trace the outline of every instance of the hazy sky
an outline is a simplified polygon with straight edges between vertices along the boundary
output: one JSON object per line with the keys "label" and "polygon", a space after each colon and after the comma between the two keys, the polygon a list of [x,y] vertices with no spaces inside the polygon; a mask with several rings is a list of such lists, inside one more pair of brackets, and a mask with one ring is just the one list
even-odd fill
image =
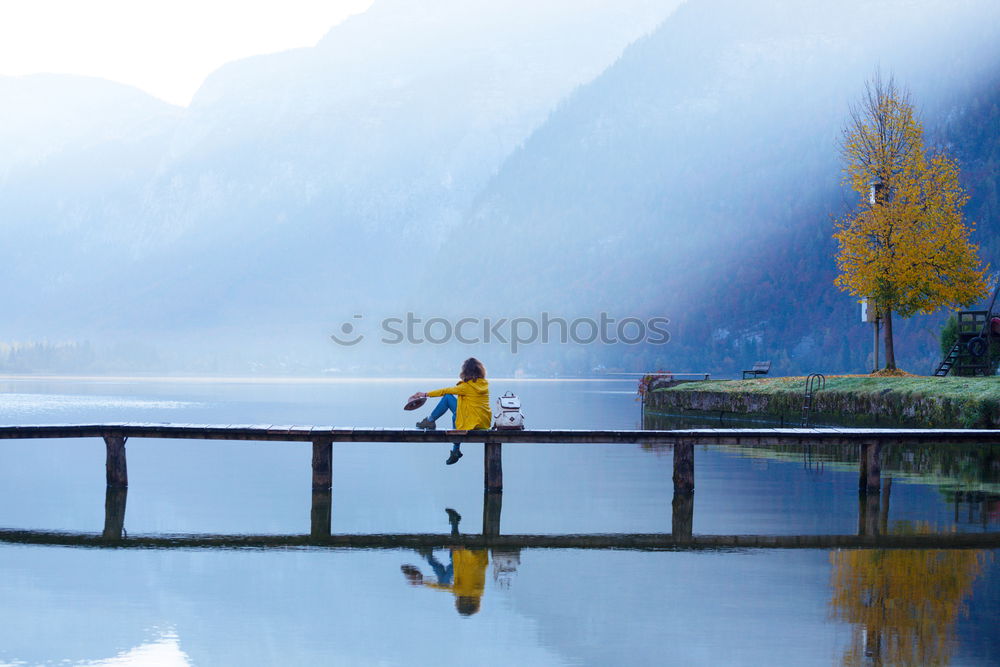
{"label": "hazy sky", "polygon": [[25,2],[5,2],[0,19],[0,75],[19,75],[46,72],[80,74],[100,77],[135,86],[163,100],[186,106],[206,76],[225,62],[248,56],[315,44],[334,24],[371,6],[371,0],[32,0]]}

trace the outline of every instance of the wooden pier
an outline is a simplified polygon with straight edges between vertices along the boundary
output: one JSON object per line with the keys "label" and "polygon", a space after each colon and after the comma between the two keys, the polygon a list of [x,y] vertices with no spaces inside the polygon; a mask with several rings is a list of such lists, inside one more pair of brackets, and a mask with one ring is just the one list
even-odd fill
{"label": "wooden pier", "polygon": [[502,444],[666,444],[674,446],[674,485],[682,494],[694,491],[694,445],[715,445],[770,446],[783,444],[858,445],[861,455],[859,486],[877,494],[879,486],[881,446],[895,444],[922,444],[943,446],[961,444],[1000,445],[1000,430],[968,429],[764,428],[760,429],[720,428],[672,430],[534,430],[512,431],[486,430],[474,431],[367,428],[345,428],[329,426],[161,424],[151,423],[108,423],[96,424],[0,426],[0,439],[84,438],[99,437],[105,440],[107,485],[113,487],[127,487],[128,480],[125,444],[129,438],[195,439],[206,440],[310,442],[312,447],[313,489],[329,489],[332,482],[332,444],[340,442],[436,443],[485,442],[484,487],[487,491],[502,491]]}
{"label": "wooden pier", "polygon": [[[151,423],[106,423],[92,424],[0,426],[0,439],[102,438],[106,446],[106,479],[105,524],[101,540],[119,540],[123,534],[128,480],[126,444],[130,438],[146,438],[286,442],[307,442],[312,444],[312,499],[310,540],[315,544],[336,545],[372,544],[354,536],[333,536],[331,532],[332,444],[342,442],[383,443],[441,443],[464,442],[484,443],[484,486],[483,531],[479,539],[506,540],[500,531],[503,480],[502,444],[656,444],[673,446],[673,477],[672,532],[667,536],[633,536],[629,540],[597,542],[611,548],[628,548],[627,543],[644,548],[671,548],[681,544],[710,548],[795,545],[762,535],[753,542],[740,542],[747,536],[712,539],[692,537],[695,445],[771,446],[776,445],[853,445],[859,447],[859,537],[885,536],[878,526],[881,485],[881,447],[894,444],[920,444],[938,446],[966,444],[1000,445],[1000,430],[941,429],[770,428],[754,429],[615,430],[429,431],[411,429],[347,428],[328,426],[159,424]],[[547,542],[538,537],[522,536],[522,543],[542,546],[585,545],[585,535]],[[427,536],[412,538],[417,546],[440,543],[441,537]],[[295,546],[297,537],[281,538],[273,545]],[[826,544],[804,535],[800,546]],[[863,543],[831,541],[830,545],[847,546]],[[38,539],[61,540],[38,533]],[[11,535],[0,531],[0,541]],[[16,533],[30,541],[29,533]]]}

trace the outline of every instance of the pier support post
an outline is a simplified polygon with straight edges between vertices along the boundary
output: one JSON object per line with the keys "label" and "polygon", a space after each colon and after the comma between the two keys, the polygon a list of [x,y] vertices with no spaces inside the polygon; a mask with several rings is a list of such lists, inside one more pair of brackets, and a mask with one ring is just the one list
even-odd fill
{"label": "pier support post", "polygon": [[891,476],[887,476],[883,481],[882,491],[880,501],[879,525],[881,534],[888,535],[889,505],[891,493],[892,480]]}
{"label": "pier support post", "polygon": [[117,435],[108,435],[103,438],[106,445],[106,482],[108,487],[124,488],[128,486],[127,465],[125,446],[126,437]]}
{"label": "pier support post", "polygon": [[501,443],[485,443],[484,448],[484,488],[487,493],[497,493],[502,491],[503,487],[502,456],[502,447]]}
{"label": "pier support post", "polygon": [[483,509],[483,525],[482,532],[484,536],[496,536],[500,535],[500,526],[502,506],[502,492],[489,492],[488,490],[484,492]]}
{"label": "pier support post", "polygon": [[313,441],[312,446],[312,488],[314,491],[319,490],[330,490],[332,487],[332,440],[328,439],[318,439]]}
{"label": "pier support post", "polygon": [[673,455],[673,474],[674,494],[692,494],[694,490],[694,448],[693,441],[686,439],[681,439],[674,444]]}
{"label": "pier support post", "polygon": [[688,540],[692,537],[693,521],[693,503],[694,497],[693,493],[682,494],[675,491],[672,503],[672,517],[671,532],[674,539],[680,541]]}
{"label": "pier support post", "polygon": [[312,492],[311,519],[310,536],[314,538],[329,538],[331,534],[332,516],[332,493],[330,489],[316,489],[314,488]]}
{"label": "pier support post", "polygon": [[314,538],[328,538],[331,534],[332,510],[332,439],[325,438],[312,441],[312,499],[310,521],[310,535]]}
{"label": "pier support post", "polygon": [[127,494],[127,487],[109,485],[106,489],[105,508],[105,519],[102,537],[111,540],[120,540],[123,536]]}
{"label": "pier support post", "polygon": [[686,439],[680,439],[674,444],[673,455],[673,480],[674,490],[672,504],[672,526],[671,531],[674,538],[680,540],[691,539],[693,523],[694,475],[694,446],[693,441]]}
{"label": "pier support post", "polygon": [[876,536],[880,534],[879,528],[880,504],[880,496],[875,494],[868,494],[862,491],[859,495],[858,534],[861,536]]}
{"label": "pier support post", "polygon": [[859,478],[859,492],[876,495],[880,494],[881,478],[881,457],[880,453],[881,445],[877,442],[866,442],[861,444]]}

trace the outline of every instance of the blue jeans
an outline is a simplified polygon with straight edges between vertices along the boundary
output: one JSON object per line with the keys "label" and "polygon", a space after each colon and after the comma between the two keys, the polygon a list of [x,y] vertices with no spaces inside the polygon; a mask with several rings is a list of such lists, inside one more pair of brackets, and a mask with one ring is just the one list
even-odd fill
{"label": "blue jeans", "polygon": [[451,586],[455,564],[451,563],[446,567],[435,558],[432,552],[424,557],[435,573],[438,584],[445,586]]}
{"label": "blue jeans", "polygon": [[457,397],[452,394],[445,394],[440,399],[438,403],[431,413],[429,419],[435,422],[449,410],[452,412],[452,428],[455,428],[457,409]]}

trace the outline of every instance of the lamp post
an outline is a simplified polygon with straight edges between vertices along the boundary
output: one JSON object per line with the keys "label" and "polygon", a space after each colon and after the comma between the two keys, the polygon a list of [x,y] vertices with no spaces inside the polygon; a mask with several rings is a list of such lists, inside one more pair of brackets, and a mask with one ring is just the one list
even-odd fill
{"label": "lamp post", "polygon": [[[873,323],[873,347],[874,367],[873,372],[877,372],[879,368],[879,341],[880,319],[875,299],[867,296],[862,302],[862,321]],[[874,208],[877,204],[883,200],[885,185],[880,177],[876,176],[869,183],[869,204]]]}
{"label": "lamp post", "polygon": [[873,342],[874,372],[879,369],[879,341],[880,319],[874,298],[867,297],[861,300],[861,318],[862,322],[869,322],[873,324]]}

